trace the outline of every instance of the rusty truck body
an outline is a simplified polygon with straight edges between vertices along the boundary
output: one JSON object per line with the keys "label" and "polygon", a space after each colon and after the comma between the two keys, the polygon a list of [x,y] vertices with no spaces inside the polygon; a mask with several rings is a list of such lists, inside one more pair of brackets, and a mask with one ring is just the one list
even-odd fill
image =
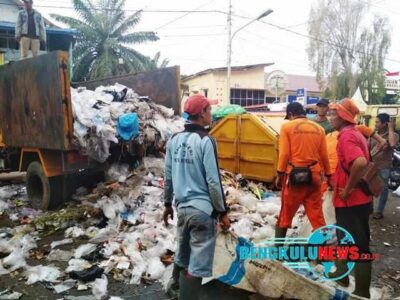
{"label": "rusty truck body", "polygon": [[[73,141],[73,118],[68,65],[68,53],[57,51],[36,57],[0,66],[0,145],[3,171],[27,171],[27,191],[29,200],[35,208],[46,209],[58,206],[65,199],[65,175],[79,172],[96,167],[98,164],[79,152]],[[180,114],[180,81],[179,66],[151,71],[73,84],[77,86],[85,86],[89,89],[94,89],[98,86],[119,83],[135,90],[138,94],[148,96],[157,103],[174,109],[176,114]]]}

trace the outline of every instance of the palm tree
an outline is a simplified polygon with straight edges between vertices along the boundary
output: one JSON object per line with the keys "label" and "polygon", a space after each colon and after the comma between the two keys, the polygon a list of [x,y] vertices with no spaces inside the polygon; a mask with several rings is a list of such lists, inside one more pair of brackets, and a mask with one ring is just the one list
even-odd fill
{"label": "palm tree", "polygon": [[151,60],[152,66],[150,66],[151,69],[164,68],[166,68],[167,67],[169,63],[169,59],[163,58],[165,59],[161,60],[161,56],[160,52],[157,52],[153,58]]}
{"label": "palm tree", "polygon": [[73,81],[79,81],[97,79],[125,73],[142,71],[150,68],[153,63],[150,58],[127,46],[146,42],[159,40],[157,36],[154,32],[132,32],[132,28],[139,23],[142,11],[138,11],[127,17],[124,8],[125,0],[98,0],[96,4],[89,0],[73,0],[73,5],[79,17],[79,19],[58,15],[51,15],[58,21],[64,23],[78,30],[77,41],[74,50]]}

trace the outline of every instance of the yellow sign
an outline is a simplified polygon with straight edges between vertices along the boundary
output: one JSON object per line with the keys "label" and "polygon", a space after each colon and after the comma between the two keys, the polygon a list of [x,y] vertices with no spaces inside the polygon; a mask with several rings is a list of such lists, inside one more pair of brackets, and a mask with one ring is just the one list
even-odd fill
{"label": "yellow sign", "polygon": [[0,65],[3,65],[4,63],[4,53],[0,53]]}

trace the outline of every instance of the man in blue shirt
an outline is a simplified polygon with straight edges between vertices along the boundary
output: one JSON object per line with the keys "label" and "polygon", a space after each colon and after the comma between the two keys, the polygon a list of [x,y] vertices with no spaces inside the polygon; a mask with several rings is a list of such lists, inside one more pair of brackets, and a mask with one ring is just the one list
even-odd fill
{"label": "man in blue shirt", "polygon": [[165,180],[164,199],[165,203],[164,222],[168,226],[168,217],[173,218],[172,200],[174,196],[178,216],[177,229],[177,249],[175,256],[174,269],[169,291],[179,289],[179,300],[199,299],[202,278],[212,276],[212,271],[216,237],[217,217],[223,230],[227,230],[230,226],[218,165],[216,144],[205,128],[211,124],[211,107],[207,98],[201,95],[195,95],[188,98],[185,104],[184,110],[189,119],[184,131],[175,135],[168,141],[167,146],[165,168]]}

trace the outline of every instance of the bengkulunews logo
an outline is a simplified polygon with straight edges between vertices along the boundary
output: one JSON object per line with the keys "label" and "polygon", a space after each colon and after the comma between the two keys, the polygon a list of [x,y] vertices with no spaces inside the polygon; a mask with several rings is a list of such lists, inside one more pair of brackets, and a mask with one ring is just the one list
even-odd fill
{"label": "bengkulunews logo", "polygon": [[[250,245],[240,246],[239,250],[240,260],[275,260],[282,261],[284,265],[293,269],[304,269],[310,271],[321,280],[338,280],[350,274],[354,266],[356,261],[374,260],[379,259],[379,255],[375,253],[362,254],[356,245],[353,237],[348,231],[341,227],[336,225],[327,225],[316,230],[307,238],[273,238],[262,243],[257,246]],[[336,276],[332,276],[335,262],[341,260],[346,261],[347,267],[347,271]],[[323,266],[323,271],[320,273],[315,270],[315,262]]]}

